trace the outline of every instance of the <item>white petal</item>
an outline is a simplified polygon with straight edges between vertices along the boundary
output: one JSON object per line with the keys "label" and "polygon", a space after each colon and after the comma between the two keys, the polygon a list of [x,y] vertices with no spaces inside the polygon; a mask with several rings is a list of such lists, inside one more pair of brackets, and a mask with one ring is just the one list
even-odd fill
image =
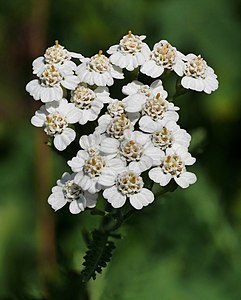
{"label": "white petal", "polygon": [[116,153],[117,156],[117,154],[118,148],[120,144],[121,143],[117,140],[113,138],[105,138],[101,143],[100,149],[103,153],[107,154]]}
{"label": "white petal", "polygon": [[55,211],[61,209],[67,202],[67,201],[64,197],[63,192],[62,194],[58,194],[54,193],[50,195],[48,199],[48,202]]}
{"label": "white petal", "polygon": [[122,172],[124,167],[125,167],[125,162],[122,160],[118,158],[112,158],[114,159],[110,159],[108,162],[108,166],[114,170],[114,171],[118,172]]}
{"label": "white petal", "polygon": [[37,79],[30,81],[26,86],[26,91],[36,100],[40,100],[41,92],[42,87],[38,79]]}
{"label": "white petal", "polygon": [[134,171],[138,173],[141,173],[149,169],[150,167],[151,169],[152,163],[152,159],[150,157],[146,156],[142,156],[141,160],[138,162],[136,162],[134,161],[129,164],[129,168]]}
{"label": "white petal", "polygon": [[185,172],[181,174],[180,177],[174,177],[174,179],[179,186],[183,188],[186,188],[191,184],[195,183],[197,180],[197,178],[195,174],[190,172]]}
{"label": "white petal", "polygon": [[119,46],[120,45],[114,45],[110,47],[107,51],[108,54],[112,54],[116,52]]}
{"label": "white petal", "polygon": [[61,81],[62,87],[63,85],[66,89],[73,90],[76,88],[79,82],[80,81],[78,77],[74,75],[70,75],[72,76],[67,76],[64,78],[65,79]]}
{"label": "white petal", "polygon": [[83,191],[85,191],[89,189],[92,184],[92,182],[90,178],[86,175],[83,174],[83,172],[78,172],[80,173],[77,173],[74,182],[75,180],[75,183],[79,185]]}
{"label": "white petal", "polygon": [[164,70],[163,66],[157,66],[155,62],[152,60],[148,60],[150,61],[145,62],[143,66],[142,66],[140,70],[142,73],[152,77],[152,78],[156,78],[160,76],[163,72]]}
{"label": "white petal", "polygon": [[156,147],[152,146],[149,146],[149,147],[145,149],[144,154],[148,156],[153,160],[152,165],[160,165],[161,159],[165,156],[164,152],[160,149]]}
{"label": "white petal", "polygon": [[98,180],[98,183],[105,187],[112,186],[114,185],[117,175],[117,174],[114,170],[110,168],[107,168],[103,170]]}
{"label": "white petal", "polygon": [[79,196],[81,197],[77,200],[73,200],[71,203],[70,202],[69,209],[72,214],[76,214],[80,213],[80,212],[85,210],[86,204],[86,200],[84,196],[82,195]]}
{"label": "white petal", "polygon": [[32,124],[37,127],[42,127],[44,125],[46,118],[46,113],[44,113],[44,112],[40,110],[35,113],[35,116],[32,117],[31,120],[31,124]]}
{"label": "white petal", "polygon": [[39,76],[44,70],[46,65],[45,64],[45,60],[43,56],[37,58],[33,61],[32,65],[33,67],[33,74],[37,74]]}
{"label": "white petal", "polygon": [[146,100],[146,97],[144,95],[140,94],[133,94],[135,95],[131,95],[125,98],[123,102],[125,102],[126,106],[125,110],[128,112],[132,113],[139,112],[142,108],[142,107]]}
{"label": "white petal", "polygon": [[92,194],[88,193],[90,192],[85,191],[84,194],[84,195],[86,199],[86,207],[91,208],[95,207],[96,206],[96,202],[98,197],[98,193]]}
{"label": "white petal", "polygon": [[137,209],[141,209],[144,207],[142,206],[147,206],[149,204],[154,201],[154,197],[153,193],[149,190],[144,188],[144,189],[141,190],[141,192],[130,196],[130,202],[133,207]]}
{"label": "white petal", "polygon": [[81,136],[80,140],[79,142],[81,147],[86,150],[90,147],[97,146],[100,142],[100,136],[97,134],[91,134],[89,135],[85,135]]}
{"label": "white petal", "polygon": [[157,183],[158,183],[162,186],[166,186],[170,181],[172,177],[169,173],[165,175],[160,167],[157,167],[152,169],[148,172],[150,179]]}
{"label": "white petal", "polygon": [[67,147],[75,138],[76,134],[74,130],[70,128],[65,128],[62,133],[63,134],[59,134],[54,137],[54,146],[55,146],[57,150],[62,151],[67,148]]}
{"label": "white petal", "polygon": [[116,186],[114,186],[110,188],[104,190],[103,195],[103,197],[107,199],[107,200],[114,208],[118,208],[123,206],[125,204],[126,200],[126,196],[124,196],[118,191]]}
{"label": "white petal", "polygon": [[141,130],[149,133],[154,133],[152,132],[156,131],[158,126],[156,122],[152,120],[149,116],[145,116],[141,117],[141,118],[139,122],[139,126]]}
{"label": "white petal", "polygon": [[173,67],[173,69],[176,73],[177,75],[182,76],[183,76],[184,68],[185,64],[181,59],[177,59],[177,61]]}
{"label": "white petal", "polygon": [[130,83],[125,86],[122,87],[122,93],[126,95],[131,95],[136,94],[141,86],[143,86],[143,83],[142,83],[138,81],[134,81]]}
{"label": "white petal", "polygon": [[111,74],[113,77],[114,78],[119,79],[123,79],[124,77],[124,75],[121,68],[117,66],[113,66],[113,68],[111,70]]}

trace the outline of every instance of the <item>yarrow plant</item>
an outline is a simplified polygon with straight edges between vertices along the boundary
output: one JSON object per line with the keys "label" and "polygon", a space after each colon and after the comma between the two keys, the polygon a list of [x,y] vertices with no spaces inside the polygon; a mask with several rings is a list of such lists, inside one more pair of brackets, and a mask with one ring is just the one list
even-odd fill
{"label": "yarrow plant", "polygon": [[[96,276],[96,272],[100,272],[110,259],[114,248],[113,239],[120,236],[115,233],[132,213],[149,205],[154,205],[158,195],[173,191],[178,187],[186,188],[197,181],[196,175],[188,170],[188,166],[193,165],[196,159],[192,157],[188,150],[191,140],[191,135],[177,124],[179,117],[179,107],[172,103],[176,97],[191,90],[210,94],[218,88],[217,76],[214,71],[200,55],[184,54],[179,51],[166,40],[157,41],[152,51],[144,41],[146,37],[135,35],[130,31],[118,43],[107,50],[108,56],[101,50],[90,58],[86,58],[80,54],[68,51],[56,41],[54,46],[48,48],[44,54],[33,61],[33,74],[38,77],[27,84],[26,89],[33,98],[44,103],[31,119],[31,123],[37,127],[42,127],[48,138],[48,144],[68,158],[66,167],[70,167],[52,189],[48,202],[56,212],[68,204],[70,213],[75,214],[83,213],[87,208],[94,215],[103,216],[99,228],[90,233],[87,253],[84,259],[84,268],[80,275],[83,283]],[[171,72],[177,77],[176,93],[170,97],[165,88],[165,80]],[[115,85],[115,80],[123,81],[121,91],[124,96],[116,98],[110,91],[108,87]]]}

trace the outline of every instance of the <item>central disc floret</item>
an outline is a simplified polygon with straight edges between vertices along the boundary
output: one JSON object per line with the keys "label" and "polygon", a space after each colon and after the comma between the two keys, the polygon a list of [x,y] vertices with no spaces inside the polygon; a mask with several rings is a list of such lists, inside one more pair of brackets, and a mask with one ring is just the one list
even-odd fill
{"label": "central disc floret", "polygon": [[150,87],[147,85],[143,85],[139,88],[138,92],[146,96],[146,97],[150,97],[151,95]]}
{"label": "central disc floret", "polygon": [[102,171],[103,168],[107,165],[106,161],[103,157],[99,155],[94,155],[96,156],[91,156],[89,159],[85,160],[84,169],[85,174],[86,174],[90,177],[96,177],[100,175]]}
{"label": "central disc floret", "polygon": [[186,76],[190,76],[194,78],[205,78],[206,76],[207,63],[206,62],[200,55],[195,58],[187,62],[185,66],[184,73]]}
{"label": "central disc floret", "polygon": [[137,174],[131,171],[127,172],[124,172],[126,173],[119,175],[119,177],[117,179],[117,189],[124,195],[132,195],[140,192],[144,185],[143,179]]}
{"label": "central disc floret", "polygon": [[127,142],[125,140],[122,144],[121,142],[120,150],[121,154],[125,157],[127,161],[139,161],[141,158],[143,154],[144,150],[142,145],[132,140],[131,140]]}
{"label": "central disc floret", "polygon": [[59,63],[61,64],[68,60],[72,59],[71,58],[70,54],[68,52],[63,46],[59,45],[57,39],[55,43],[55,45],[46,49],[46,51],[44,55],[46,63],[51,64],[55,64]]}
{"label": "central disc floret", "polygon": [[166,68],[171,69],[175,62],[176,56],[176,51],[169,43],[165,42],[166,43],[162,42],[156,46],[152,52],[152,58],[158,65],[162,65]]}
{"label": "central disc floret", "polygon": [[91,57],[88,67],[90,71],[94,71],[99,73],[103,73],[110,70],[111,66],[109,59],[104,55],[102,54],[102,50],[100,50],[99,53]]}
{"label": "central disc floret", "polygon": [[40,76],[41,82],[42,85],[49,86],[54,86],[56,85],[63,80],[63,76],[62,73],[58,72],[60,71],[52,65],[47,65],[45,69]]}
{"label": "central disc floret", "polygon": [[125,113],[125,104],[121,101],[116,100],[116,101],[113,102],[108,105],[107,110],[108,112],[111,116],[112,117],[120,116]]}
{"label": "central disc floret", "polygon": [[179,156],[177,155],[169,155],[162,161],[161,166],[164,173],[165,174],[169,173],[170,174],[173,176],[179,176],[184,170],[185,172],[185,166],[183,162]]}
{"label": "central disc floret", "polygon": [[79,199],[80,195],[82,190],[81,189],[73,180],[70,180],[66,182],[63,188],[63,191],[64,195],[68,202]]}
{"label": "central disc floret", "polygon": [[80,86],[77,87],[73,93],[71,99],[70,99],[79,109],[84,110],[90,109],[92,105],[92,103],[96,98],[96,96],[94,92],[89,88],[80,85]]}
{"label": "central disc floret", "polygon": [[154,145],[158,147],[162,150],[166,150],[166,149],[171,147],[173,143],[173,140],[172,131],[167,129],[166,127],[162,127],[164,128],[161,130],[156,131],[152,133],[152,137],[151,138]]}
{"label": "central disc floret", "polygon": [[118,116],[114,118],[113,119],[107,128],[107,133],[112,137],[116,137],[114,138],[120,139],[122,138],[125,130],[127,129],[131,129],[131,123],[129,119],[123,114],[120,116]]}
{"label": "central disc floret", "polygon": [[159,93],[153,98],[151,98],[146,101],[143,110],[143,114],[150,116],[154,121],[158,120],[163,118],[163,114],[167,111],[167,103],[164,99],[160,98],[160,93]]}
{"label": "central disc floret", "polygon": [[54,136],[57,134],[61,134],[63,131],[68,125],[66,118],[62,117],[64,116],[54,114],[50,114],[46,116],[46,119],[44,125],[44,131],[45,131],[47,135]]}
{"label": "central disc floret", "polygon": [[120,47],[121,51],[127,54],[135,54],[136,52],[140,52],[142,49],[142,42],[140,38],[139,37],[132,34],[130,30],[128,34],[129,35],[124,36],[121,40],[119,46],[120,44]]}

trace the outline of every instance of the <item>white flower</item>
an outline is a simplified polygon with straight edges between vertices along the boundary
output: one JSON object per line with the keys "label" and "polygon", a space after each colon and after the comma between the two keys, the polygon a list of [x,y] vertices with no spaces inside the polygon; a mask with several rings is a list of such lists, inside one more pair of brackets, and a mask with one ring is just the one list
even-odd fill
{"label": "white flower", "polygon": [[120,41],[119,45],[115,45],[110,47],[107,53],[111,55],[110,57],[110,61],[115,65],[120,67],[121,68],[125,68],[129,71],[133,70],[139,66],[144,64],[144,63],[148,58],[150,54],[150,50],[147,44],[142,42],[146,37],[147,36],[142,35],[140,36],[132,34],[130,30],[128,34],[129,35],[124,36]]}
{"label": "white flower", "polygon": [[60,151],[62,151],[75,139],[76,135],[75,131],[71,128],[68,128],[68,125],[78,122],[79,118],[79,111],[73,104],[69,103],[66,99],[63,99],[59,101],[54,101],[41,106],[40,110],[36,111],[35,116],[32,117],[31,122],[34,126],[39,127],[43,127],[46,134],[53,137],[53,142],[55,147]]}
{"label": "white flower", "polygon": [[76,72],[81,82],[88,83],[89,85],[106,86],[110,86],[114,84],[114,82],[113,78],[119,79],[123,79],[124,77],[122,71],[119,67],[113,66],[110,62],[109,58],[102,54],[102,53],[101,49],[98,54],[95,55],[90,58],[86,58],[80,59],[82,63],[77,67]]}
{"label": "white flower", "polygon": [[94,156],[99,154],[100,152],[100,145],[102,138],[102,136],[96,133],[93,134],[85,135],[84,135],[80,137],[79,143],[82,149],[86,151],[89,155],[90,156]]}
{"label": "white flower", "polygon": [[162,82],[161,80],[156,80],[149,86],[144,84],[138,81],[134,81],[128,84],[122,88],[122,92],[128,96],[122,100],[125,104],[126,105],[125,110],[128,112],[136,112],[141,110],[143,105],[146,101],[147,99],[155,96],[159,94],[161,98],[166,99],[167,97],[167,92],[163,89]]}
{"label": "white flower", "polygon": [[191,140],[191,136],[184,129],[180,129],[180,126],[177,125],[176,122],[167,120],[166,122],[161,122],[163,121],[156,122],[147,116],[143,116],[140,121],[139,124],[140,129],[143,131],[151,134],[151,140],[154,146],[159,148],[164,151],[168,148],[175,147],[173,148],[180,146],[188,148],[189,145]]}
{"label": "white flower", "polygon": [[33,68],[33,74],[35,74],[40,75],[44,70],[46,64],[54,65],[57,64],[64,65],[69,68],[73,70],[77,69],[76,68],[76,64],[70,60],[72,59],[70,58],[78,58],[80,59],[84,57],[80,54],[74,53],[75,52],[70,52],[58,43],[58,40],[55,40],[55,45],[46,49],[44,56],[39,57],[34,60],[32,64]]}
{"label": "white flower", "polygon": [[132,170],[131,168],[127,167],[122,172],[118,173],[112,170],[104,170],[102,178],[101,183],[107,187],[103,193],[103,197],[107,199],[107,200],[114,208],[118,208],[122,207],[125,203],[128,198],[131,205],[136,209],[142,209],[143,207],[148,205],[154,201],[154,196],[152,192],[146,188],[144,188],[144,183],[142,178],[138,172]]}
{"label": "white flower", "polygon": [[[174,105],[174,104],[161,97],[160,93],[155,94],[157,95],[146,99],[145,102],[138,106],[136,102],[129,101],[129,106],[133,112],[139,111],[141,110],[143,116],[148,116],[148,118],[153,120],[154,121],[161,121],[165,122],[169,120],[177,121],[179,117],[178,113],[175,111],[179,110],[179,108],[175,106]],[[142,116],[140,120],[141,121],[143,117]]]}
{"label": "white flower", "polygon": [[141,68],[140,71],[145,74],[153,78],[156,78],[160,76],[164,71],[164,69],[174,70],[179,76],[183,75],[184,68],[184,64],[185,56],[174,47],[169,43],[165,40],[161,40],[161,41],[155,44],[152,52],[149,58]]}
{"label": "white flower", "polygon": [[212,68],[208,66],[206,62],[201,56],[197,56],[193,54],[188,54],[186,57],[188,61],[185,64],[184,72],[184,76],[181,81],[182,86],[187,89],[191,89],[197,91],[204,91],[204,92],[209,94],[213,91],[215,91],[218,87],[218,83],[217,76]]}
{"label": "white flower", "polygon": [[118,172],[122,170],[125,164],[122,160],[118,159],[119,158],[110,159],[106,156],[101,155],[98,150],[101,138],[94,134],[94,135],[85,136],[80,139],[80,144],[87,150],[79,150],[76,157],[73,158],[67,162],[71,168],[73,172],[77,172],[75,179],[75,183],[79,185],[83,190],[86,190],[91,193],[95,193],[101,190],[102,187],[99,181],[100,181],[102,176],[102,172],[107,169],[115,170]]}
{"label": "white flower", "polygon": [[26,85],[26,89],[29,93],[36,100],[40,100],[45,103],[53,101],[57,101],[63,98],[63,91],[62,86],[67,89],[74,90],[79,82],[78,77],[74,75],[72,70],[64,64],[64,65],[53,65],[46,64],[48,65],[44,65],[44,68],[41,74],[38,75],[40,79],[35,79],[31,81]]}
{"label": "white flower", "polygon": [[70,101],[75,104],[75,105],[80,111],[80,116],[79,123],[82,125],[86,124],[89,121],[93,121],[97,119],[100,112],[104,105],[104,103],[108,103],[112,100],[109,96],[108,88],[106,87],[98,87],[94,90],[93,90],[86,86],[88,85],[83,83],[78,85],[76,89],[72,91]]}
{"label": "white flower", "polygon": [[126,130],[124,133],[124,137],[122,141],[120,141],[114,138],[106,138],[102,140],[100,150],[105,154],[110,155],[114,157],[119,157],[127,163],[128,163],[132,170],[140,173],[154,166],[158,165],[163,154],[162,150],[159,149],[153,145],[150,141],[149,136],[141,132],[137,131],[132,131]]}
{"label": "white flower", "polygon": [[158,183],[162,186],[166,186],[170,181],[173,178],[178,185],[183,188],[187,188],[191,184],[195,183],[197,179],[195,174],[190,172],[186,171],[186,165],[191,165],[195,163],[195,159],[188,152],[186,148],[180,147],[176,149],[172,148],[168,148],[166,151],[166,155],[161,159],[160,166],[154,168],[149,171],[149,176],[154,182]]}
{"label": "white flower", "polygon": [[63,175],[61,179],[57,181],[57,186],[52,187],[52,194],[48,197],[48,202],[55,211],[61,209],[66,203],[70,203],[69,209],[72,214],[77,214],[85,210],[85,208],[92,208],[96,206],[96,202],[98,194],[91,194],[86,191],[82,191],[82,190],[74,181],[76,173],[70,174],[66,172]]}
{"label": "white flower", "polygon": [[118,115],[115,117],[113,117],[109,114],[102,115],[98,120],[98,125],[95,130],[96,132],[100,134],[105,132],[107,137],[112,137],[118,139],[123,139],[125,130],[129,130],[133,131],[134,129],[134,125],[137,121],[139,118],[139,113],[132,114],[127,114],[129,115],[121,114],[120,116]]}

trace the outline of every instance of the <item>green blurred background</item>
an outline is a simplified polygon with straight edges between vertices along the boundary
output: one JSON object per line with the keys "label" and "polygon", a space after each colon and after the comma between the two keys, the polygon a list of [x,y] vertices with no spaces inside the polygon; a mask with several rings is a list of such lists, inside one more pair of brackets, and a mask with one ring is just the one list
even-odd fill
{"label": "green blurred background", "polygon": [[[0,300],[33,299],[148,300],[241,300],[241,250],[240,245],[241,223],[241,176],[239,139],[241,102],[240,97],[240,21],[238,13],[241,7],[239,0],[204,0],[200,1],[186,0],[121,0],[88,0],[16,0],[8,1],[0,0],[0,95],[1,99],[0,114],[0,168],[2,176],[0,183]],[[67,207],[57,213],[53,212],[46,201],[52,186],[67,168],[66,163],[45,145],[46,138],[40,130],[30,125],[30,118],[41,104],[32,99],[25,91],[25,84],[32,79],[31,63],[34,58],[43,54],[47,46],[53,45],[56,39],[69,50],[79,52],[89,57],[101,49],[106,50],[131,29],[133,33],[147,35],[146,41],[150,46],[162,39],[166,39],[184,53],[202,54],[218,75],[220,86],[218,90],[210,95],[194,93],[176,100],[177,105],[181,107],[179,124],[193,134],[192,152],[198,161],[191,169],[198,175],[198,182],[186,190],[179,189],[174,193],[168,194],[134,216],[123,229],[123,239],[119,241],[112,261],[103,274],[89,284],[88,291],[82,291],[75,272],[80,270],[85,247],[82,237],[83,228],[93,228],[99,223],[99,217],[90,217],[89,212],[75,216],[70,214]]]}

